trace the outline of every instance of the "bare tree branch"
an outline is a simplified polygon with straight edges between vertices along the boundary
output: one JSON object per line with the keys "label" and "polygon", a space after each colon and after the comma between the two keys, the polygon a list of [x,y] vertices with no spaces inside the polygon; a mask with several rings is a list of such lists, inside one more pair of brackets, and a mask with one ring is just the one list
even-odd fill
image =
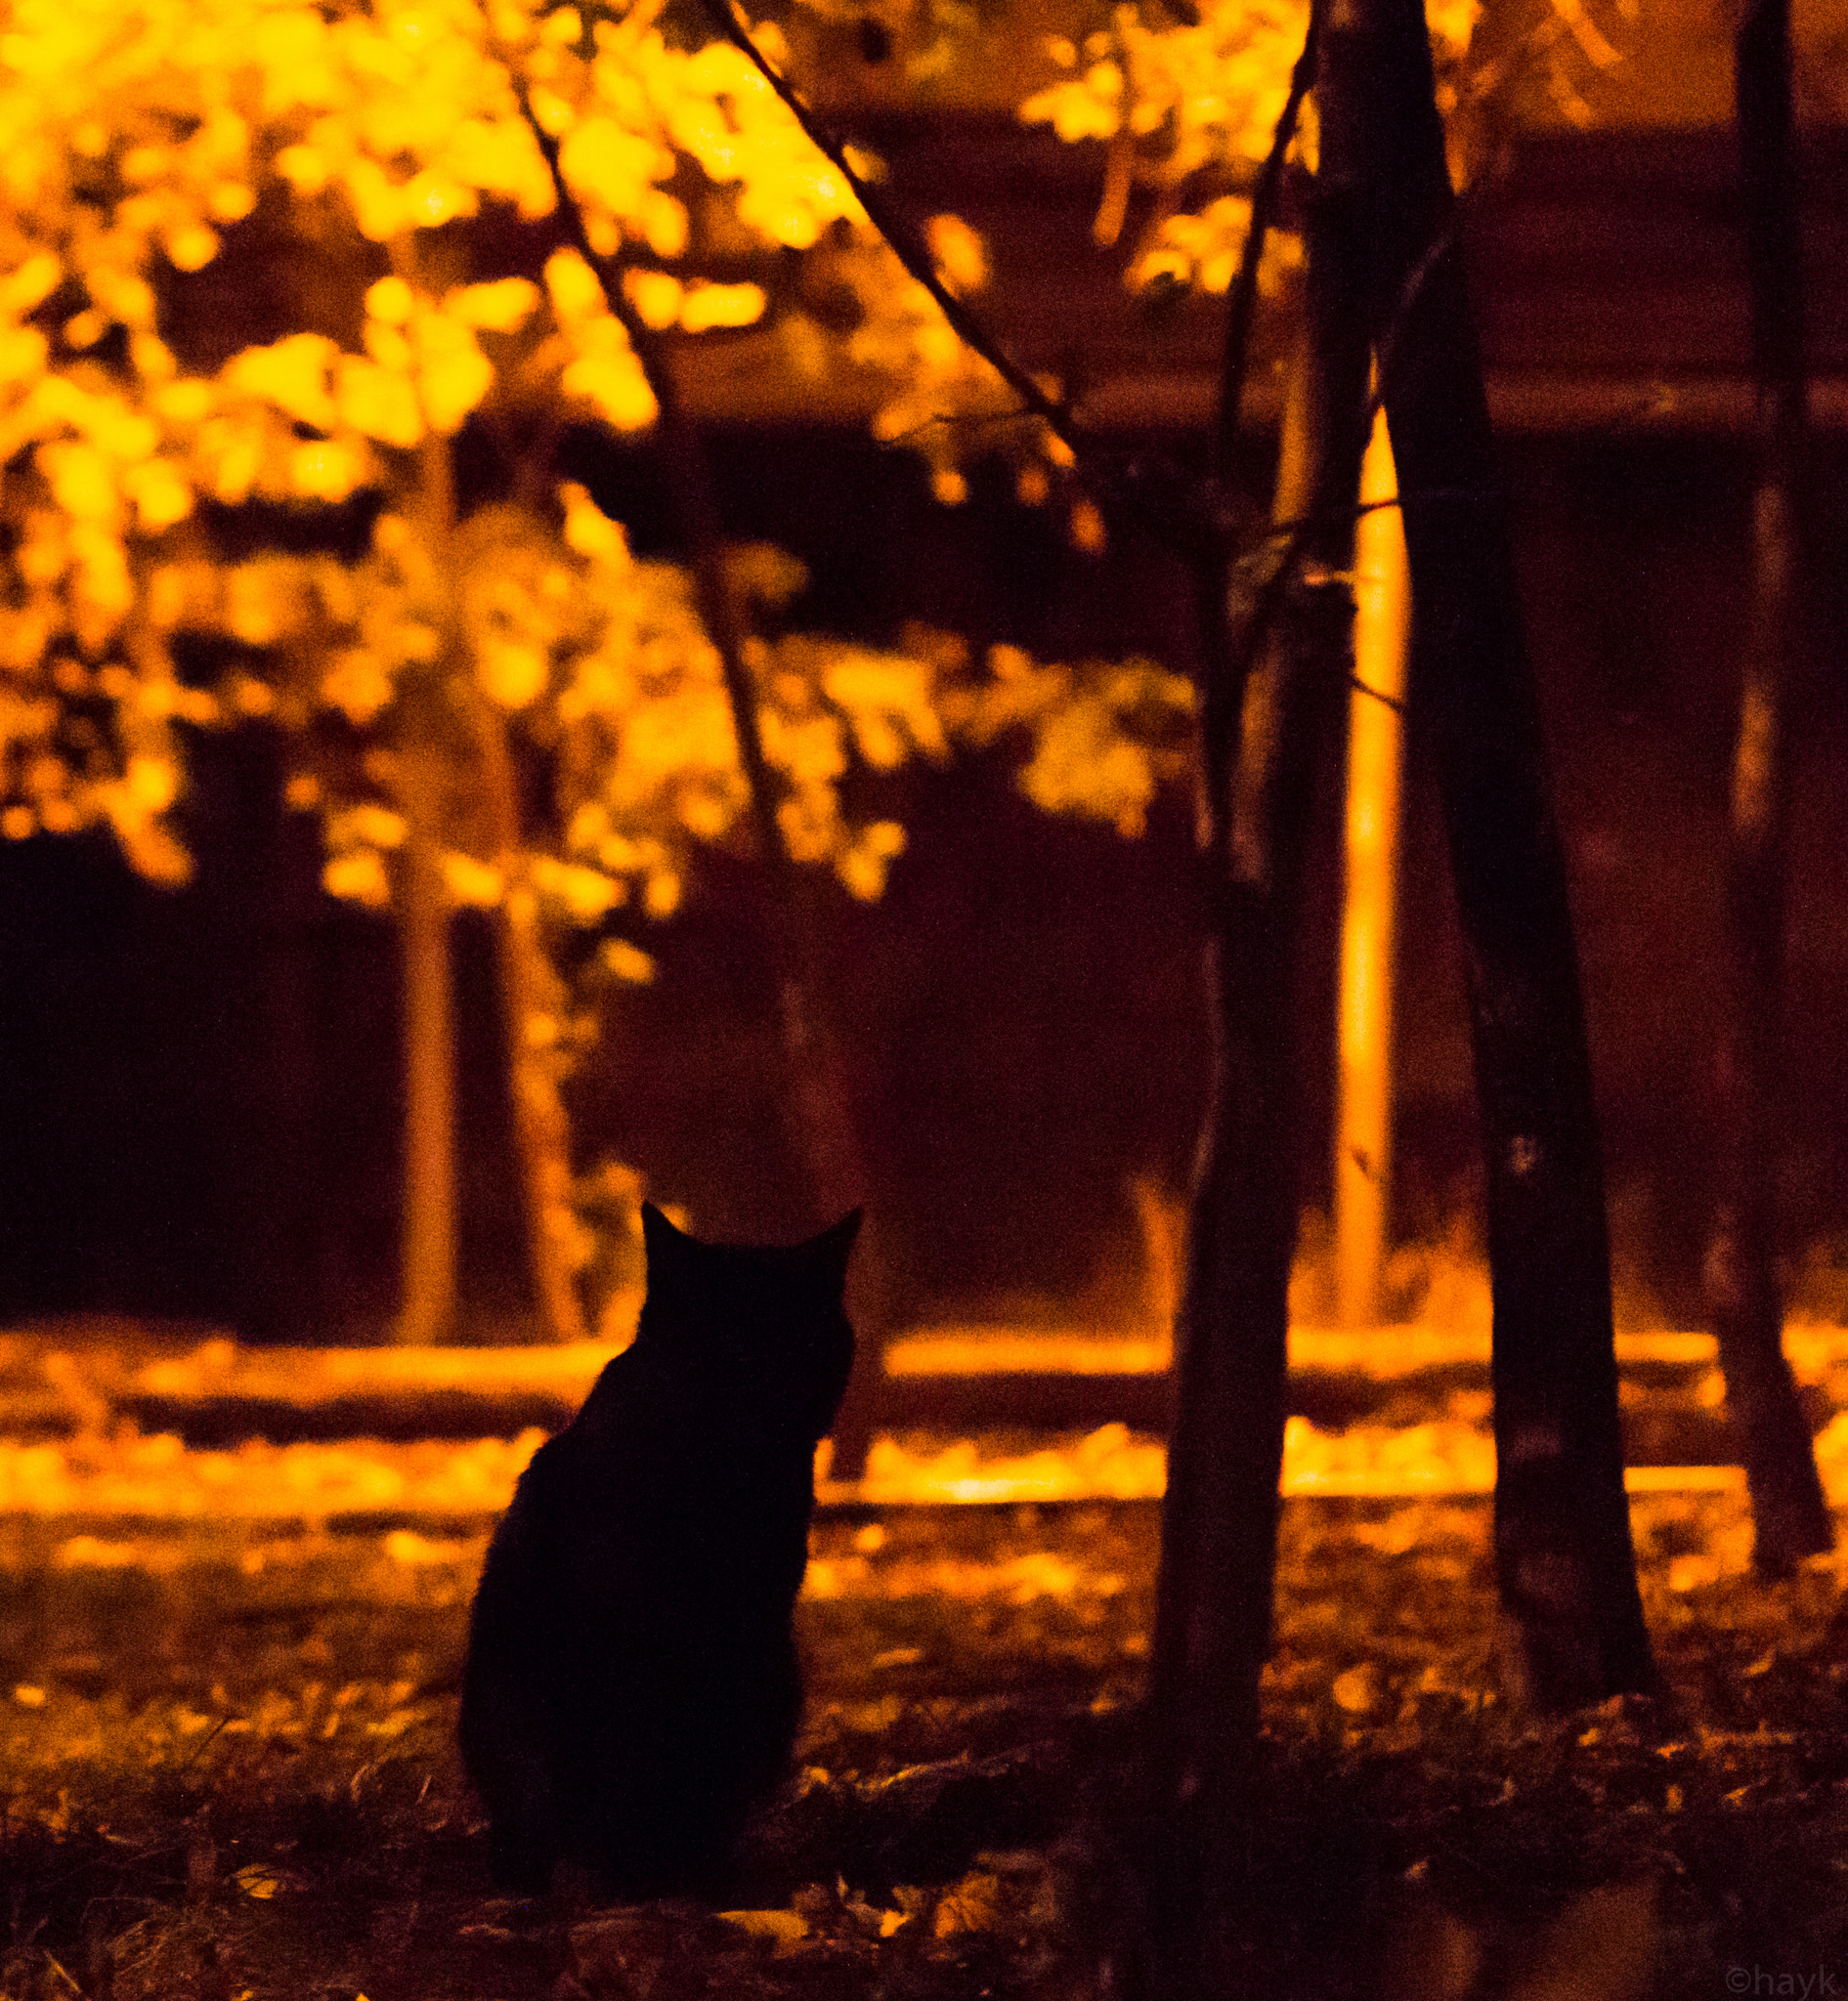
{"label": "bare tree branch", "polygon": [[912,277],[927,290],[961,339],[991,365],[1032,413],[1041,417],[1075,453],[1096,455],[1097,445],[1075,421],[1068,404],[1048,395],[1025,369],[1011,359],[976,317],[942,280],[927,246],[914,222],[887,201],[853,165],[847,146],[828,131],[798,91],[766,59],[740,16],[735,0],[702,0],[707,13],[722,35],[741,51],[766,80],[811,141],[840,172],[879,232]]}
{"label": "bare tree branch", "polygon": [[1228,298],[1216,443],[1215,472],[1222,480],[1226,476],[1235,443],[1244,384],[1248,373],[1251,329],[1255,313],[1260,266],[1266,237],[1273,225],[1281,195],[1283,169],[1304,101],[1313,82],[1322,0],[1314,0],[1302,51],[1293,68],[1289,91],[1274,129],[1271,144],[1253,192],[1249,225],[1238,271]]}

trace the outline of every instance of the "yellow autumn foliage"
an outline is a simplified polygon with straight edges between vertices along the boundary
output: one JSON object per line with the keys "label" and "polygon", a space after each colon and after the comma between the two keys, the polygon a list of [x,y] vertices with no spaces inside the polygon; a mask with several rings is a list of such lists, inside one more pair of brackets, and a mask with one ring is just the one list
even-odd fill
{"label": "yellow autumn foliage", "polygon": [[753,282],[727,283],[696,282],[687,287],[676,318],[682,330],[696,334],[717,327],[739,327],[751,325],[762,317],[768,303],[763,287]]}
{"label": "yellow autumn foliage", "polygon": [[455,852],[446,852],[441,860],[447,892],[451,903],[457,906],[492,909],[498,904],[504,892],[505,880],[501,871],[471,856]]}
{"label": "yellow autumn foliage", "polygon": [[425,433],[424,417],[417,395],[407,371],[359,357],[342,356],[335,375],[334,407],[340,424],[383,444],[406,449],[416,445]]}
{"label": "yellow autumn foliage", "polygon": [[445,311],[457,322],[481,330],[504,333],[518,332],[541,301],[538,289],[531,280],[520,276],[467,285],[449,294],[444,302]]}
{"label": "yellow autumn foliage", "polygon": [[[358,0],[335,11],[288,0],[20,0],[0,23],[0,443],[15,583],[0,611],[0,655],[44,679],[53,716],[67,698],[48,677],[59,646],[121,670],[125,695],[158,667],[168,638],[221,617],[228,634],[277,656],[289,715],[326,703],[367,729],[389,710],[404,667],[430,659],[430,622],[406,611],[422,589],[377,554],[346,569],[360,600],[342,616],[279,614],[248,578],[175,598],[167,541],[190,531],[197,494],[234,509],[255,499],[318,508],[416,484],[405,457],[457,432],[499,392],[504,341],[543,358],[554,389],[623,431],[652,423],[655,399],[595,277],[571,252],[554,259],[541,288],[523,273],[473,269],[444,290],[420,290],[417,235],[466,225],[490,203],[530,221],[552,211],[556,192],[526,111],[560,139],[563,173],[600,252],[634,244],[665,260],[687,250],[692,223],[678,179],[688,164],[730,197],[730,224],[779,246],[810,242],[836,219],[859,219],[851,192],[736,51],[678,47],[663,34],[653,3],[597,22],[528,0]],[[279,241],[335,219],[389,251],[392,273],[365,283],[359,353],[314,323],[263,334],[204,367],[175,311],[174,276],[230,264],[225,295],[262,294]],[[750,325],[767,313],[762,287],[654,273],[645,318],[681,335]],[[135,815],[99,789],[125,771],[126,738],[64,759],[64,792],[31,808],[32,827]],[[552,675],[550,647],[500,634],[476,650],[480,685],[512,713],[540,701]],[[580,511],[564,521],[570,562],[617,560],[619,533]],[[721,831],[734,812],[702,777],[686,793],[692,818]],[[709,729],[654,731],[654,743],[689,745],[707,775]],[[381,878],[355,861],[333,874],[369,897]],[[138,619],[157,638],[145,660],[130,641]],[[0,801],[27,767],[9,751]],[[258,712],[228,693],[223,714]],[[598,706],[623,678],[606,671]]]}
{"label": "yellow autumn foliage", "polygon": [[328,379],[339,348],[326,336],[300,332],[264,347],[244,348],[226,364],[221,379],[226,389],[267,402],[295,422],[317,429],[331,429],[337,420]]}
{"label": "yellow autumn foliage", "polygon": [[[974,417],[1040,493],[1069,495],[1070,455],[1032,422],[872,234],[851,189],[738,50],[670,41],[653,0],[602,20],[517,0],[16,0],[0,26],[0,457],[14,540],[0,621],[6,831],[108,822],[139,864],[170,873],[184,862],[162,824],[182,786],[176,728],[269,712],[292,727],[331,718],[364,751],[295,775],[328,830],[327,889],[382,905],[405,831],[393,756],[410,689],[463,691],[557,775],[551,826],[511,856],[488,840],[459,729],[442,864],[452,900],[531,910],[543,926],[594,926],[606,975],[647,978],[647,955],[607,926],[677,908],[699,844],[742,838],[748,801],[723,675],[681,570],[633,557],[623,528],[576,487],[549,507],[493,507],[446,528],[430,504],[448,438],[537,394],[629,433],[655,421],[656,400],[596,269],[564,247],[537,275],[488,261],[498,234],[472,218],[543,218],[556,194],[527,111],[558,142],[559,170],[598,260],[629,261],[628,299],[645,323],[673,339],[765,323],[777,309],[766,285],[737,275],[740,244],[795,252],[822,244],[860,312],[851,336],[820,353],[880,370],[894,386],[877,429],[923,451],[946,500],[967,490],[950,421]],[[1030,745],[1024,785],[1042,803],[1134,828],[1174,764],[1164,726],[1180,705],[1144,672],[1029,667],[1033,700],[983,707],[942,649],[881,651],[784,632],[751,651],[764,740],[792,850],[862,898],[880,895],[906,834],[880,803],[885,773],[1010,728]],[[1072,62],[1083,118],[1162,116],[1180,158],[1188,133],[1243,133],[1262,107],[1205,104],[1178,51],[1118,16],[1106,41]],[[180,275],[207,270],[220,297],[262,296],[281,259],[331,234],[380,246],[332,281],[352,290],[298,323],[234,319],[236,352],[208,351],[182,314]],[[230,509],[257,499],[312,514],[365,496],[377,525],[362,554],[214,559],[194,515],[197,495]],[[932,217],[925,236],[947,284],[973,296],[987,279],[986,247],[957,217]],[[238,676],[210,691],[185,686],[170,650],[195,634],[238,643]],[[1175,247],[1190,273],[1217,269],[1241,222],[1227,209]],[[1235,20],[1227,0],[1210,32],[1250,52],[1290,11],[1264,0]],[[739,589],[778,621],[801,585],[763,561]],[[114,703],[111,730],[78,748],[64,726],[73,702]],[[710,237],[723,262],[681,264]]]}
{"label": "yellow autumn foliage", "polygon": [[[1049,125],[1066,143],[1105,140],[1132,147],[1136,177],[1165,192],[1128,263],[1125,276],[1136,288],[1163,282],[1223,293],[1238,265],[1250,217],[1242,197],[1212,194],[1200,209],[1176,196],[1229,172],[1246,172],[1267,154],[1309,21],[1308,0],[1206,0],[1191,21],[1122,3],[1080,44],[1062,36],[1049,39],[1048,51],[1066,75],[1025,99],[1018,111],[1022,121]],[[1427,19],[1441,68],[1454,69],[1468,48],[1480,10],[1479,0],[1427,0]],[[1311,96],[1299,122],[1298,149],[1312,160],[1316,113]],[[1100,241],[1114,242],[1125,214],[1106,203],[1096,224]],[[1272,247],[1260,277],[1273,288],[1292,250]]]}

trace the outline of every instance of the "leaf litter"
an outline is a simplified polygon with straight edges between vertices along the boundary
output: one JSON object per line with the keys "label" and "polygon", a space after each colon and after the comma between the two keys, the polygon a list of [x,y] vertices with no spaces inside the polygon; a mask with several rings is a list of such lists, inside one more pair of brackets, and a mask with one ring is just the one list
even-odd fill
{"label": "leaf litter", "polygon": [[[486,1527],[319,1528],[259,1520],[0,1517],[0,1995],[229,2001],[303,1996],[664,2001],[694,1995],[1103,1998],[1134,1898],[1136,1709],[1146,1669],[1159,1520],[1146,1500],[1053,1505],[848,1509],[820,1516],[799,1619],[810,1699],[794,1776],[753,1826],[728,1906],[602,1907],[582,1883],[531,1901],[497,1896],[451,1743],[465,1622]],[[1715,1993],[1733,1968],[1848,1978],[1848,1625],[1835,1563],[1770,1587],[1751,1578],[1744,1497],[1731,1490],[1638,1495],[1632,1503],[1648,1610],[1673,1698],[1663,1712],[1629,1699],[1541,1725],[1510,1718],[1495,1688],[1487,1504],[1479,1498],[1286,1502],[1261,1772],[1235,1903],[1254,1992],[1306,1996],[1471,1993],[1456,1970],[1569,1962],[1584,1992]],[[1647,1942],[1641,1986],[1607,1950],[1612,1931]]]}

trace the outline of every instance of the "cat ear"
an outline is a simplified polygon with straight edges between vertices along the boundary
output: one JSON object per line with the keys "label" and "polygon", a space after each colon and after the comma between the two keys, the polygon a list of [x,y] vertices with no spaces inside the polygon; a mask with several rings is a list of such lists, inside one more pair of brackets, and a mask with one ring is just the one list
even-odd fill
{"label": "cat ear", "polygon": [[650,1266],[655,1267],[660,1260],[675,1256],[679,1247],[690,1241],[652,1201],[644,1200],[641,1211],[645,1250]]}
{"label": "cat ear", "polygon": [[860,1229],[864,1214],[863,1208],[855,1208],[833,1226],[802,1246],[818,1268],[828,1273],[837,1285],[843,1284],[849,1256]]}

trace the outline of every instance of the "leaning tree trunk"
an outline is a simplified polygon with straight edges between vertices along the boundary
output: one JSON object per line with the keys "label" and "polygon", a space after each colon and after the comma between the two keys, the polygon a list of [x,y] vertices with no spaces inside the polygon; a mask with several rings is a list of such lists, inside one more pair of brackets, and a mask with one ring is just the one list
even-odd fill
{"label": "leaning tree trunk", "polygon": [[[724,562],[718,511],[699,432],[685,414],[665,344],[635,314],[617,284],[605,285],[614,311],[623,321],[657,399],[659,439],[666,481],[694,577],[701,617],[719,656],[765,890],[762,908],[772,970],[783,1076],[785,1132],[814,1226],[823,1226],[865,1198],[868,1180],[838,1036],[823,1000],[822,958],[804,884],[787,845],[777,812],[780,788],[770,772],[763,746],[755,687],[745,660],[744,634]],[[833,1428],[832,1472],[837,1479],[860,1476],[870,1443],[889,1313],[884,1278],[882,1232],[876,1215],[863,1228],[847,1298],[858,1338],[853,1373]]]}
{"label": "leaning tree trunk", "polygon": [[752,828],[766,887],[764,909],[785,1074],[785,1121],[813,1221],[831,1221],[864,1194],[866,1178],[835,1037],[820,1000],[820,954],[799,877],[777,816],[779,789],[765,756],[754,684],[745,659],[745,636],[725,563],[717,504],[700,436],[682,408],[664,341],[636,317],[618,287],[611,289],[612,308],[623,321],[658,403],[660,443],[666,482],[692,571],[701,617],[720,660],[741,768],[748,790]]}
{"label": "leaning tree trunk", "polygon": [[[622,323],[656,400],[663,468],[693,575],[702,619],[719,656],[766,893],[761,906],[772,967],[782,1066],[784,1128],[812,1222],[825,1225],[865,1197],[868,1181],[839,1045],[825,1006],[821,957],[804,891],[778,821],[778,790],[764,756],[754,686],[744,658],[744,634],[724,562],[718,510],[699,431],[685,413],[666,341],[637,315],[624,290],[620,269],[592,246],[560,167],[558,145],[526,106],[527,120],[550,171],[563,224],[575,248],[597,276],[612,314]],[[876,1214],[862,1231],[847,1299],[859,1338],[853,1376],[834,1427],[835,1476],[857,1476],[863,1467],[889,1315],[881,1234]]]}
{"label": "leaning tree trunk", "polygon": [[1736,79],[1758,397],[1751,604],[1731,803],[1725,1007],[1716,1064],[1716,1202],[1706,1264],[1709,1315],[1718,1340],[1728,1402],[1745,1461],[1755,1523],[1754,1559],[1760,1571],[1777,1575],[1832,1545],[1831,1525],[1804,1416],[1783,1348],[1776,1197],[1784,900],[1790,780],[1786,679],[1799,644],[1799,525],[1807,424],[1799,220],[1792,142],[1788,0],[1753,0],[1736,37]]}
{"label": "leaning tree trunk", "polygon": [[1339,0],[1324,24],[1317,88],[1322,130],[1318,199],[1348,215],[1373,245],[1370,313],[1402,499],[1414,609],[1414,681],[1431,733],[1467,958],[1469,1005],[1486,1174],[1498,1472],[1494,1544],[1507,1673],[1518,1699],[1553,1710],[1654,1684],[1654,1669],[1638,1593],[1622,1468],[1601,1160],[1573,933],[1533,682],[1434,93],[1428,34],[1420,0]]}

